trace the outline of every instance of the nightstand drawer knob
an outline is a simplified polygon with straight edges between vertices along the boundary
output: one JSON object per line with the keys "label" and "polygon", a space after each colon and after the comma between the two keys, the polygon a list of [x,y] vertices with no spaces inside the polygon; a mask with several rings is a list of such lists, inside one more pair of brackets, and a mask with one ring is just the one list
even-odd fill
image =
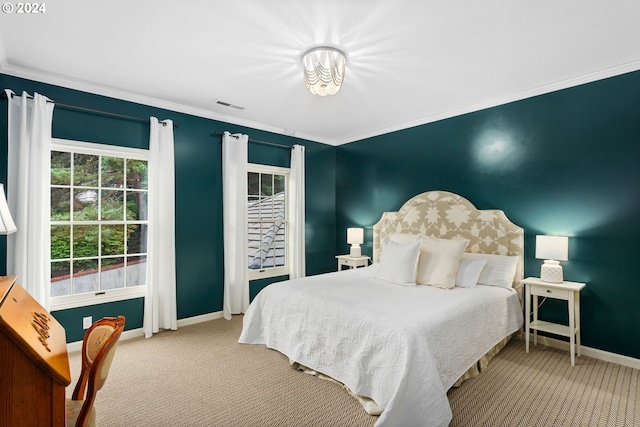
{"label": "nightstand drawer knob", "polygon": [[552,291],[548,289],[546,291],[547,293],[551,293]]}

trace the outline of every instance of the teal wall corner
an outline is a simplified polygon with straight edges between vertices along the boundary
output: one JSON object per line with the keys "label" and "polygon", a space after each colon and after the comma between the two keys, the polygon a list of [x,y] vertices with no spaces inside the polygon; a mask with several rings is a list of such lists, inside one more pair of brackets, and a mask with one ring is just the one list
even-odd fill
{"label": "teal wall corner", "polygon": [[[348,251],[344,235],[346,227],[361,226],[368,233],[384,211],[395,211],[409,198],[428,190],[446,190],[462,195],[481,209],[502,209],[511,220],[525,229],[525,276],[539,276],[542,260],[535,259],[535,234],[569,235],[569,261],[562,262],[565,280],[588,283],[582,294],[582,343],[587,346],[636,358],[640,357],[640,331],[632,326],[640,323],[640,286],[636,265],[640,252],[640,193],[637,188],[640,181],[640,119],[640,75],[639,71],[359,141],[338,147],[336,174],[336,236],[338,253]],[[567,309],[548,301],[539,311],[542,318],[565,319]],[[371,235],[365,235],[364,253],[371,255]],[[355,176],[363,185],[352,185]]]}

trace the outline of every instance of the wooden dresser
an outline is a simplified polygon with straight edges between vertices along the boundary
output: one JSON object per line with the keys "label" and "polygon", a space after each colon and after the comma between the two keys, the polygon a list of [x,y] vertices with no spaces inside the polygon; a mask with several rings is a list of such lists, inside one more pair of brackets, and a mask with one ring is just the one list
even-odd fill
{"label": "wooden dresser", "polygon": [[65,330],[52,316],[15,281],[15,276],[0,277],[0,427],[60,426],[64,427],[66,423],[65,404],[65,388],[71,381],[67,351]]}

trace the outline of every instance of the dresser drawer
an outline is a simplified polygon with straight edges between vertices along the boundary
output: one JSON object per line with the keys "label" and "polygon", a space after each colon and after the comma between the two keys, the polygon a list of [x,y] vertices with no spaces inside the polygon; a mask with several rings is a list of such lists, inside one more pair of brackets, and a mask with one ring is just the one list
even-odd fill
{"label": "dresser drawer", "polygon": [[344,258],[341,260],[342,265],[347,266],[351,266],[351,267],[363,265],[361,260],[356,259]]}
{"label": "dresser drawer", "polygon": [[570,290],[544,286],[536,285],[531,287],[531,294],[533,295],[544,296],[553,298],[562,299],[568,300],[570,295]]}

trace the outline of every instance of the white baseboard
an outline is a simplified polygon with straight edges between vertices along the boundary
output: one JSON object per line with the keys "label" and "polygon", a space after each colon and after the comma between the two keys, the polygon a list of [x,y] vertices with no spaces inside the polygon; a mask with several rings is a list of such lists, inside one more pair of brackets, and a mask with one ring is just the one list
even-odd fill
{"label": "white baseboard", "polygon": [[206,321],[215,320],[223,317],[223,311],[218,311],[220,312],[215,312],[197,316],[187,318],[178,320],[177,325],[179,327],[191,325],[201,323]]}
{"label": "white baseboard", "polygon": [[[196,324],[216,319],[223,318],[223,311],[215,312],[183,319],[179,319],[176,326],[181,327]],[[142,328],[138,328],[125,331],[122,332],[119,341],[123,341],[144,336],[144,332]],[[82,350],[82,340],[67,344],[67,352],[70,354],[74,352],[78,352]]]}
{"label": "white baseboard", "polygon": [[[636,369],[640,369],[640,359],[622,355],[581,345],[581,355],[590,357],[604,361],[618,364]],[[546,345],[555,348],[568,351],[570,350],[570,344],[569,342],[549,337],[538,335],[538,344]],[[530,337],[530,346],[533,346],[533,335],[531,332]],[[522,338],[524,341],[524,336]]]}

